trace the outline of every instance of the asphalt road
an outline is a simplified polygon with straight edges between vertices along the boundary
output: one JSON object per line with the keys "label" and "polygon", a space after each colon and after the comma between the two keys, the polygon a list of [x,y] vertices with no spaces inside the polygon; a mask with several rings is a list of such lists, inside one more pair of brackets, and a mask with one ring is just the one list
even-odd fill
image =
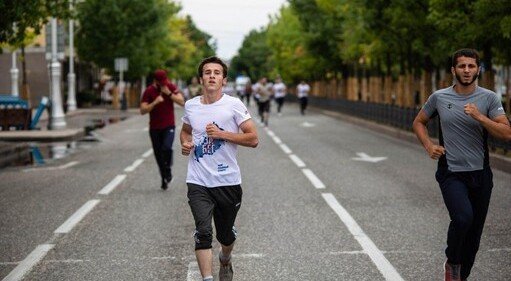
{"label": "asphalt road", "polygon": [[[244,198],[236,225],[239,233],[233,260],[236,280],[442,280],[446,232],[449,220],[438,186],[434,180],[435,162],[429,159],[420,146],[382,135],[313,111],[302,117],[296,105],[286,104],[282,117],[272,113],[269,128],[258,127],[260,144],[256,149],[239,148],[239,163],[242,170]],[[186,158],[176,153],[173,170],[174,179],[167,191],[160,190],[158,174],[147,131],[147,116],[135,116],[95,131],[101,141],[78,147],[71,155],[42,166],[7,168],[0,172],[0,279],[12,280],[200,280],[193,252],[193,220],[186,200]],[[471,280],[511,280],[511,175],[494,169],[495,187],[483,237]],[[179,151],[177,136],[174,148]],[[215,243],[215,255],[219,246]]]}

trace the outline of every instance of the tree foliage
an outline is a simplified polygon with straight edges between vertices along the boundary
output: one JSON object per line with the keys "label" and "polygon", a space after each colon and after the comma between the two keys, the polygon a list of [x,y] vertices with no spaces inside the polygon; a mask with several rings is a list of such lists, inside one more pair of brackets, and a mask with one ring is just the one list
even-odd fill
{"label": "tree foliage", "polygon": [[28,34],[34,33],[39,34],[43,26],[52,16],[62,19],[68,18],[71,14],[69,10],[69,0],[37,0],[9,1],[0,1],[0,10],[2,14],[0,18],[0,43],[6,43],[13,46],[17,46],[22,45]]}
{"label": "tree foliage", "polygon": [[[360,69],[365,69],[371,72],[396,76],[405,73],[419,75],[425,71],[430,73],[435,69],[448,69],[448,59],[455,50],[462,48],[473,48],[479,50],[486,67],[489,68],[493,62],[510,65],[511,58],[511,1],[501,0],[419,0],[415,1],[401,0],[288,0],[287,6],[281,10],[267,26],[267,46],[270,54],[265,62],[250,65],[244,58],[258,58],[252,44],[244,44],[239,51],[240,56],[234,59],[235,66],[247,72],[264,73],[264,69],[251,69],[258,66],[275,66],[265,73],[279,73],[292,80],[300,76],[319,79],[330,79],[340,72],[360,75]],[[306,53],[308,67],[302,67],[300,58]]]}

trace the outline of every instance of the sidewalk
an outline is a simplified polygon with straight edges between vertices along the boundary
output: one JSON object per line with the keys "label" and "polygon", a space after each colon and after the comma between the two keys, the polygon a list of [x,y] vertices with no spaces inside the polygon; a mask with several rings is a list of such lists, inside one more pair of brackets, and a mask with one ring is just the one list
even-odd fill
{"label": "sidewalk", "polygon": [[0,142],[45,142],[68,141],[78,140],[86,135],[86,127],[95,125],[93,120],[98,120],[119,118],[124,118],[138,113],[138,109],[131,109],[124,111],[100,107],[96,108],[92,108],[78,109],[75,111],[67,113],[65,119],[67,128],[58,130],[47,130],[48,120],[47,111],[44,112],[37,126],[39,130],[0,131]]}

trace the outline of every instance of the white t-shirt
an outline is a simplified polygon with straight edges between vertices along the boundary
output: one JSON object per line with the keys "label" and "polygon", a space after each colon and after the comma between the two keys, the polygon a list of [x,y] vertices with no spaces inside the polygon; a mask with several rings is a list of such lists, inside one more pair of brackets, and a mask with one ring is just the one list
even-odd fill
{"label": "white t-shirt", "polygon": [[298,98],[307,97],[310,90],[310,86],[309,85],[304,83],[305,84],[300,83],[297,87],[297,94]]}
{"label": "white t-shirt", "polygon": [[280,82],[273,85],[273,90],[275,99],[276,98],[281,98],[285,97],[286,93],[286,86],[284,83]]}
{"label": "white t-shirt", "polygon": [[236,159],[237,149],[237,145],[223,140],[208,138],[206,131],[206,126],[211,123],[215,124],[222,130],[238,133],[240,125],[251,117],[246,107],[240,99],[224,94],[219,100],[211,104],[202,104],[200,96],[191,99],[186,102],[184,108],[184,115],[182,118],[183,123],[190,125],[192,129],[193,142],[195,146],[189,157],[187,178],[186,182],[208,187],[213,187],[235,185],[241,184],[241,176],[239,167]]}

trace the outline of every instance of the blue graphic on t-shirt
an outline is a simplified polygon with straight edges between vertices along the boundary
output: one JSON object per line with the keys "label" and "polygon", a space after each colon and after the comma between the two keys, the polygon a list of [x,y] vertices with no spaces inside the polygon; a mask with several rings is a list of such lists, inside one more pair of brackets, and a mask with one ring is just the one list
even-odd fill
{"label": "blue graphic on t-shirt", "polygon": [[[220,149],[221,146],[225,144],[225,140],[219,139],[215,139],[205,136],[204,136],[199,144],[195,146],[194,152],[195,158],[199,163],[199,158],[205,157],[203,156],[205,155],[213,155],[216,151]],[[217,124],[213,122],[214,125],[218,126]],[[220,130],[225,130],[223,129],[219,127]]]}

